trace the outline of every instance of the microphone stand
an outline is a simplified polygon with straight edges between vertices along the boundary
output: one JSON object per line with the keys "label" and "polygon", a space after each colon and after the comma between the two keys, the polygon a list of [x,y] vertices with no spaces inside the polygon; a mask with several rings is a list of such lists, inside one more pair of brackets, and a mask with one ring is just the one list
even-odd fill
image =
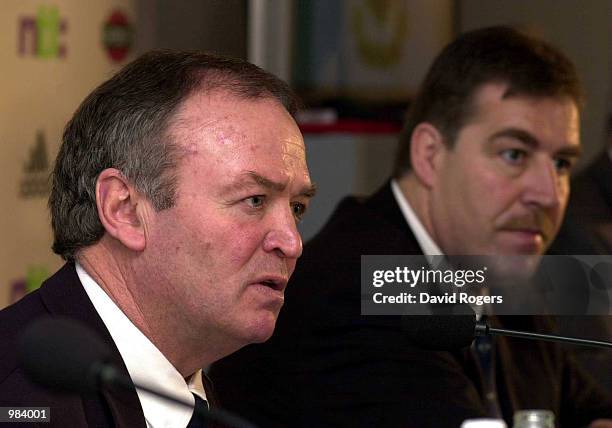
{"label": "microphone stand", "polygon": [[536,333],[496,328],[490,327],[485,321],[477,320],[475,327],[475,335],[478,336],[492,335],[507,336],[527,339],[538,340],[561,343],[565,343],[583,346],[605,348],[609,349],[612,348],[612,342],[577,338],[557,335]]}

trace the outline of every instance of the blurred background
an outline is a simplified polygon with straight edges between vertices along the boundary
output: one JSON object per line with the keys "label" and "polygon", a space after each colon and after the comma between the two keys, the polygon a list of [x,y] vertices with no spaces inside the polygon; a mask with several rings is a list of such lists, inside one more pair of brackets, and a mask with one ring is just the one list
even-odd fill
{"label": "blurred background", "polygon": [[604,149],[606,119],[612,110],[612,2],[604,0],[186,0],[3,0],[0,4],[0,146],[0,235],[0,309],[35,288],[61,265],[61,260],[50,251],[51,234],[46,203],[49,191],[48,179],[61,139],[63,127],[83,98],[96,86],[137,55],[154,48],[195,49],[247,59],[287,80],[303,98],[307,107],[298,117],[307,145],[310,174],[320,188],[311,210],[300,226],[305,240],[311,237],[325,221],[340,198],[349,193],[368,194],[384,183],[390,171],[403,115],[434,56],[461,31],[497,24],[512,25],[543,37],[566,52],[576,64],[586,89],[587,105],[582,120],[582,137],[585,153],[577,171]]}

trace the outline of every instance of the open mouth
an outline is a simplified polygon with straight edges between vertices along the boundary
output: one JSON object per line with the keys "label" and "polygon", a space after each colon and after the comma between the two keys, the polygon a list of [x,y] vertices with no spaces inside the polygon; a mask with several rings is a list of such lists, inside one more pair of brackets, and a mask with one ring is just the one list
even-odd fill
{"label": "open mouth", "polygon": [[504,231],[512,233],[520,234],[526,236],[537,236],[544,237],[542,230],[534,228],[510,228],[506,229],[503,229]]}
{"label": "open mouth", "polygon": [[539,230],[529,229],[516,229],[518,230],[513,231],[521,234],[524,236],[528,237],[537,238],[538,237],[543,238],[543,234]]}
{"label": "open mouth", "polygon": [[271,278],[267,277],[269,278],[264,278],[260,280],[259,280],[255,282],[277,291],[281,291],[281,292],[285,289],[286,285],[286,281],[284,279],[276,278]]}
{"label": "open mouth", "polygon": [[270,280],[265,280],[260,283],[272,289],[280,291],[281,289],[280,285],[274,281]]}

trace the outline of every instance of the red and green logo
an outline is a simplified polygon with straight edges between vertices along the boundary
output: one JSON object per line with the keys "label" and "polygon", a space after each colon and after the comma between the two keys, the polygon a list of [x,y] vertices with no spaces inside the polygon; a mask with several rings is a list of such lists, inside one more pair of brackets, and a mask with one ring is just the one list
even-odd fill
{"label": "red and green logo", "polygon": [[114,62],[122,62],[127,56],[132,47],[133,41],[133,27],[128,18],[124,13],[119,10],[114,10],[104,24],[103,29],[103,44],[110,58]]}

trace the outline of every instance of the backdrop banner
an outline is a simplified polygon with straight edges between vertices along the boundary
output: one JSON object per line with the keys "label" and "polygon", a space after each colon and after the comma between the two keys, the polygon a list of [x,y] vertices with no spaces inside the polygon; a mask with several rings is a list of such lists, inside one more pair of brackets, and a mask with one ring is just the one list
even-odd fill
{"label": "backdrop banner", "polygon": [[47,202],[49,191],[49,177],[65,125],[78,105],[91,90],[133,57],[132,49],[135,29],[135,0],[98,0],[94,2],[74,0],[3,0],[0,18],[0,63],[3,69],[0,84],[0,141],[2,149],[0,160],[0,230],[3,242],[0,246],[0,308],[18,299],[26,292],[38,287],[43,279],[54,272],[63,262],[50,249],[52,241]]}

